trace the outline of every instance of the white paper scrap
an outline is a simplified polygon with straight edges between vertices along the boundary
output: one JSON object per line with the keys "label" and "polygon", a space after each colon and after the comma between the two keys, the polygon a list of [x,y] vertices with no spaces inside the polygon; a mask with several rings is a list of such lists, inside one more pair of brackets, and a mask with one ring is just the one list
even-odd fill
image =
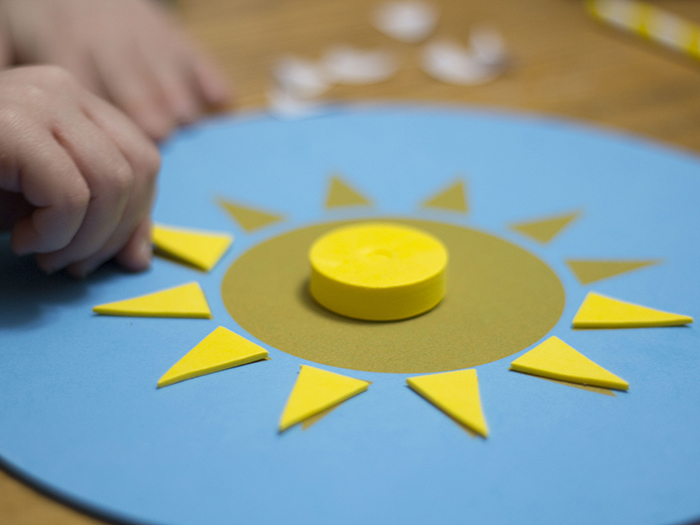
{"label": "white paper scrap", "polygon": [[297,119],[308,118],[316,116],[326,112],[327,108],[326,104],[312,99],[301,99],[296,97],[292,94],[278,87],[273,87],[268,92],[268,106],[271,113],[276,116],[283,119]]}
{"label": "white paper scrap", "polygon": [[502,73],[504,66],[502,62],[496,63],[491,63],[482,59],[480,53],[484,52],[466,48],[451,40],[437,40],[429,43],[424,47],[422,55],[422,65],[425,72],[437,80],[450,84],[461,85],[481,85],[492,81]]}
{"label": "white paper scrap", "polygon": [[387,80],[396,74],[399,68],[398,59],[391,53],[384,50],[374,50],[368,51],[358,50],[348,46],[339,46],[329,49],[325,54],[323,60],[324,71],[329,80],[338,84],[372,84]]}
{"label": "white paper scrap", "polygon": [[390,37],[405,43],[416,43],[424,40],[434,32],[439,16],[438,10],[432,3],[418,0],[409,0],[405,1],[390,1],[382,4],[376,8],[371,17],[373,25],[380,31]]}
{"label": "white paper scrap", "polygon": [[285,92],[297,98],[308,99],[318,97],[330,89],[331,84],[326,77],[323,68],[318,64],[312,61],[292,56],[287,56],[281,58],[275,62],[272,69],[272,73],[276,81],[279,88]]}
{"label": "white paper scrap", "polygon": [[485,26],[478,26],[470,29],[470,43],[476,59],[485,64],[503,66],[508,60],[508,51],[504,40],[500,32],[493,27]]}

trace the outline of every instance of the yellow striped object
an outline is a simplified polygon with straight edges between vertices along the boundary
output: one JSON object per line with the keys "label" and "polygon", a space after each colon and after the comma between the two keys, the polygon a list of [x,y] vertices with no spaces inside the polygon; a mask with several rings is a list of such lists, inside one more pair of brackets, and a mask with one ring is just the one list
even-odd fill
{"label": "yellow striped object", "polygon": [[700,59],[700,25],[694,23],[644,2],[629,0],[586,0],[588,12],[598,20],[611,25],[690,56],[696,59]]}

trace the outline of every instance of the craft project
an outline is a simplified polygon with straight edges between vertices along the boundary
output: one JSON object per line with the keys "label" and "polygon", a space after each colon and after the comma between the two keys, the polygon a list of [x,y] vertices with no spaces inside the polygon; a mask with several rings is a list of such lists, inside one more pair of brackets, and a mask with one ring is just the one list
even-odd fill
{"label": "craft project", "polygon": [[279,430],[283,432],[292,426],[341,403],[368,389],[370,382],[361,380],[330,372],[306,365],[301,365],[300,373],[280,419]]}
{"label": "craft project", "polygon": [[458,371],[407,378],[407,384],[414,390],[441,410],[461,424],[485,438],[488,436],[489,430],[483,413],[478,384],[477,373],[475,369]]}
{"label": "craft project", "polygon": [[371,206],[371,200],[364,196],[354,189],[340,177],[336,175],[331,178],[330,187],[326,201],[326,208],[330,209],[333,208],[353,206]]}
{"label": "craft project", "polygon": [[[155,217],[184,217],[237,233],[226,267],[208,274],[156,260],[151,271],[133,277],[108,267],[82,282],[39,274],[31,258],[17,258],[0,238],[0,333],[1,462],[25,478],[100,515],[137,522],[197,524],[238,522],[253,525],[276,523],[461,523],[467,514],[474,523],[687,523],[700,514],[700,458],[696,453],[700,423],[685,400],[700,398],[700,334],[693,328],[573,333],[570,321],[587,291],[564,264],[567,257],[601,260],[664,257],[664,266],[609,277],[605,284],[619,296],[692,314],[698,306],[700,243],[691,242],[700,230],[700,162],[690,154],[545,117],[405,106],[343,109],[301,122],[281,122],[267,113],[216,120],[181,132],[163,147],[164,171]],[[389,223],[423,231],[440,240],[449,254],[446,298],[424,315],[386,323],[343,317],[320,305],[310,293],[309,251],[314,242],[335,229],[369,223]],[[191,337],[199,321],[90,317],[92,306],[186,282],[185,273],[197,275],[218,323]],[[633,396],[563,380],[567,387],[508,370],[510,363],[554,335],[634,385]],[[267,349],[275,360],[157,389],[158,377],[220,324]],[[278,433],[279,420],[302,364],[373,382],[370,394],[316,413],[285,433]],[[463,424],[417,396],[405,379],[476,369],[483,413],[491,426],[486,442],[462,434]],[[584,205],[587,213],[544,246],[508,229],[511,222],[546,217],[551,210],[571,211]],[[227,212],[212,202],[213,194],[256,205],[285,220],[249,233],[230,223]],[[342,181],[372,202],[373,207],[326,208],[332,169],[342,174]],[[469,173],[464,207],[423,209],[424,202],[456,184],[455,173]],[[634,490],[620,480],[620,472],[634,472]],[[309,394],[309,405],[339,397]]]}
{"label": "craft project", "polygon": [[219,326],[169,369],[158,381],[158,389],[181,381],[262,360],[268,358],[268,351],[226,328]]}
{"label": "craft project", "polygon": [[582,285],[585,285],[635,270],[660,263],[658,260],[630,261],[621,261],[581,260],[572,260],[570,259],[565,261],[568,266]]}
{"label": "craft project", "polygon": [[129,299],[100,305],[93,308],[94,312],[102,315],[119,316],[144,317],[200,318],[207,319],[212,318],[210,309],[203,291],[197,282],[192,282],[180,286]]}
{"label": "craft project", "polygon": [[547,244],[558,234],[563,230],[573,221],[579,217],[579,211],[573,213],[565,214],[533,221],[524,222],[511,225],[511,229],[543,244]]}
{"label": "craft project", "polygon": [[628,390],[629,383],[595,363],[555,336],[548,339],[511,363],[511,370],[570,382],[620,390]]}
{"label": "craft project", "polygon": [[221,198],[218,202],[240,226],[247,232],[252,232],[283,220],[283,216],[271,213],[234,203],[228,200]]}
{"label": "craft project", "polygon": [[233,236],[226,233],[210,232],[198,230],[194,230],[156,224],[153,228],[153,241],[156,249],[169,256],[183,261],[205,271],[210,271],[217,263],[229,248],[233,240]]}
{"label": "craft project", "polygon": [[590,291],[573,319],[573,328],[630,328],[676,326],[686,325],[693,323],[693,317],[666,312],[612,298]]}
{"label": "craft project", "polygon": [[463,213],[467,213],[467,202],[465,185],[463,181],[458,180],[447,188],[436,195],[428,199],[423,205],[424,208],[432,208],[441,209]]}
{"label": "craft project", "polygon": [[404,319],[421,314],[435,307],[444,297],[446,289],[445,274],[448,258],[444,245],[436,238],[422,231],[391,223],[365,223],[334,230],[320,238],[312,245],[309,256],[311,266],[310,293],[318,303],[336,313],[358,319],[381,321]]}

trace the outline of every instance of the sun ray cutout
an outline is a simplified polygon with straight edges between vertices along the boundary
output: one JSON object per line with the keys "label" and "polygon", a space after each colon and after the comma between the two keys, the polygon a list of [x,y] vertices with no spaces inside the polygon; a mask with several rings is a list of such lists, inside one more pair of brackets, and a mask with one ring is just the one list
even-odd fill
{"label": "sun ray cutout", "polygon": [[205,319],[211,319],[212,317],[210,309],[203,291],[198,282],[193,282],[171,288],[125,300],[99,305],[93,308],[94,312],[102,315],[117,316],[142,317],[198,318]]}
{"label": "sun ray cutout", "polygon": [[306,419],[301,422],[302,430],[306,431],[337,409],[340,405],[339,404],[333,406],[318,413]]}
{"label": "sun ray cutout", "polygon": [[475,369],[457,371],[406,378],[408,385],[415,391],[459,423],[474,432],[485,438],[488,436],[489,430],[483,412],[479,391],[477,373]]}
{"label": "sun ray cutout", "polygon": [[306,419],[337,405],[367,390],[371,382],[357,379],[306,365],[302,365],[299,375],[282,414],[279,425],[279,431],[282,432]]}
{"label": "sun ray cutout", "polygon": [[338,175],[333,175],[330,180],[330,185],[325,204],[326,209],[345,207],[372,206],[372,201],[368,198],[352,187]]}
{"label": "sun ray cutout", "polygon": [[239,225],[242,228],[249,233],[284,220],[284,216],[242,205],[220,197],[217,201]]}
{"label": "sun ray cutout", "polygon": [[586,357],[557,337],[553,336],[512,362],[510,368],[515,371],[570,382],[626,391],[629,387],[629,383],[610,372]]}
{"label": "sun ray cutout", "polygon": [[422,207],[446,210],[466,214],[468,211],[465,183],[461,180],[457,180],[447,188],[441,191],[435,195],[429,198],[423,203]]}
{"label": "sun ray cutout", "polygon": [[573,328],[634,328],[680,326],[693,323],[693,318],[689,316],[666,312],[616,299],[594,292],[589,292],[573,319]]}
{"label": "sun ray cutout", "polygon": [[237,334],[223,327],[219,326],[178,361],[162,376],[158,382],[157,387],[160,388],[189,379],[240,366],[268,358],[268,351]]}
{"label": "sun ray cutout", "polygon": [[585,285],[639,269],[658,264],[662,261],[660,260],[583,260],[568,259],[564,261],[576,277],[580,284]]}
{"label": "sun ray cutout", "polygon": [[580,217],[580,211],[535,220],[512,224],[510,228],[515,231],[532,239],[543,244],[548,243],[572,222]]}
{"label": "sun ray cutout", "polygon": [[155,224],[152,231],[153,241],[157,255],[162,255],[190,265],[204,271],[210,271],[219,261],[230,247],[233,241],[233,236],[227,233],[198,230]]}
{"label": "sun ray cutout", "polygon": [[[581,384],[555,379],[549,377],[537,376],[532,376],[537,378],[561,385],[591,392],[606,395],[612,397],[617,397],[613,390],[607,388]],[[523,372],[517,372],[524,375],[533,375]]]}

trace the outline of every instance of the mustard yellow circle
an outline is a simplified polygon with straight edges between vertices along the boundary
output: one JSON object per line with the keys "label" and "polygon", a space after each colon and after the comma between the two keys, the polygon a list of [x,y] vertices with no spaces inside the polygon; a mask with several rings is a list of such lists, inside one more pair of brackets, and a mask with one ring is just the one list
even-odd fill
{"label": "mustard yellow circle", "polygon": [[444,245],[435,237],[418,229],[393,223],[369,222],[335,229],[316,240],[309,251],[309,258],[311,265],[310,293],[317,302],[332,312],[356,319],[379,321],[399,320],[417,316],[434,308],[445,297],[446,285],[445,277],[448,260],[448,254]]}

